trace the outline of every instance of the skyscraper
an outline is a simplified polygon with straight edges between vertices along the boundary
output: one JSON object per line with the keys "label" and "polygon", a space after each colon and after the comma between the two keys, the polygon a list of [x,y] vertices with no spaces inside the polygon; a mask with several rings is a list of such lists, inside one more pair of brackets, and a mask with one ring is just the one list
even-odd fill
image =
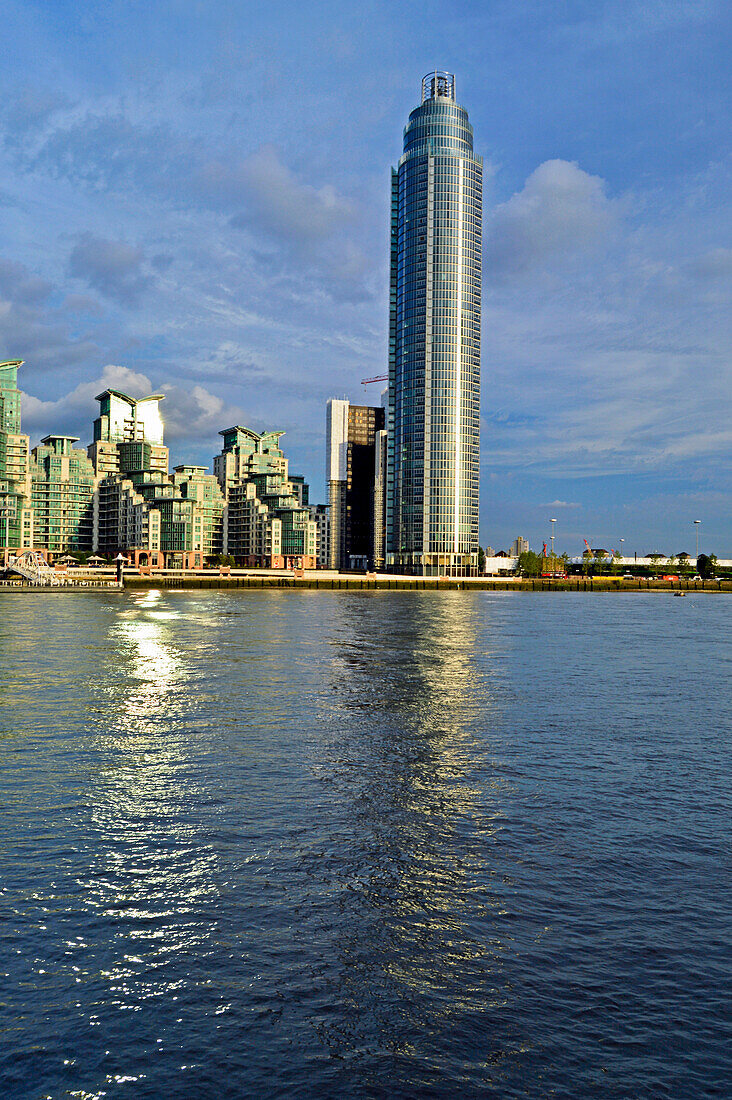
{"label": "skyscraper", "polygon": [[411,112],[404,133],[404,150],[397,169],[392,170],[391,266],[389,373],[387,527],[387,566],[393,570],[424,575],[460,575],[477,570],[478,530],[482,192],[482,159],[473,154],[473,133],[466,110],[456,103],[454,75],[435,70],[422,80],[422,104]]}

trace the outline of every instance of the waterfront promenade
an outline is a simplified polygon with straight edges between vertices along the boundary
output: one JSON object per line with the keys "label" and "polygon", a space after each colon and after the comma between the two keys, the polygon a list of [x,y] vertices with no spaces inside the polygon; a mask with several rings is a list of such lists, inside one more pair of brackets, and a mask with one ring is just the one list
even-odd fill
{"label": "waterfront promenade", "polygon": [[[663,592],[682,591],[687,592],[732,593],[732,578],[715,578],[702,581],[684,577],[677,581],[664,581],[651,578],[626,579],[615,576],[552,578],[530,578],[486,576],[467,578],[446,577],[428,578],[388,574],[343,573],[327,570],[308,570],[299,575],[290,571],[257,569],[205,570],[164,570],[156,571],[125,569],[123,580],[123,588],[141,590],[166,589],[268,589],[377,590],[466,590],[544,592]],[[21,578],[0,580],[0,590],[47,591],[67,591],[79,588],[117,588],[114,569],[75,569],[62,574],[63,583],[54,589],[41,588],[22,583]]]}

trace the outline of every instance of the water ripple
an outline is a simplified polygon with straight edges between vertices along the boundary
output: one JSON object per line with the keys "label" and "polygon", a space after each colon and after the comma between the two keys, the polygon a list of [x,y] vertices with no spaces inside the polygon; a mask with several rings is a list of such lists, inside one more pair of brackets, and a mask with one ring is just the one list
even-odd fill
{"label": "water ripple", "polygon": [[725,599],[523,597],[501,593],[244,592],[35,593],[0,621],[0,646],[6,672],[0,691],[2,877],[0,881],[0,1083],[3,1097],[240,1097],[268,1092],[277,1096],[709,1097],[726,1095],[729,1078],[729,738],[732,727]]}

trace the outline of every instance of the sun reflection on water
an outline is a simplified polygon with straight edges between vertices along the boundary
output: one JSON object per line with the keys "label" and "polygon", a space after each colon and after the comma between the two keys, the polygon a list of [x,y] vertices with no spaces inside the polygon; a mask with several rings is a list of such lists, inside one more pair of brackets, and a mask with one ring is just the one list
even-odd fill
{"label": "sun reflection on water", "polygon": [[[148,1001],[168,1005],[168,1026],[154,1040],[157,1054],[166,1050],[176,1026],[175,1002],[198,983],[200,970],[215,952],[215,926],[209,916],[220,891],[218,859],[209,836],[203,835],[192,807],[207,804],[195,769],[195,744],[199,728],[194,671],[190,651],[185,659],[176,639],[184,622],[175,602],[156,590],[130,599],[119,610],[110,632],[110,646],[117,673],[106,684],[108,704],[96,722],[96,743],[102,762],[89,793],[91,818],[98,837],[88,875],[79,880],[90,921],[110,922],[113,930],[100,956],[92,945],[68,944],[66,954],[79,982],[105,985],[104,1004],[125,1014],[140,1014]],[[196,968],[180,967],[181,956],[196,960]],[[215,1009],[226,1003],[223,998],[213,997]]]}

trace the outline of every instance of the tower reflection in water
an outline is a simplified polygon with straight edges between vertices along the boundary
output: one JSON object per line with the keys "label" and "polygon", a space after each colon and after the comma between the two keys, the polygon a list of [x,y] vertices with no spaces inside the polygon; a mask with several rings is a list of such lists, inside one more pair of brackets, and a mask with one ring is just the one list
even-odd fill
{"label": "tower reflection in water", "polygon": [[[486,609],[467,594],[391,593],[392,626],[387,636],[374,630],[385,621],[379,598],[350,598],[339,603],[339,630],[333,639],[330,707],[322,717],[330,735],[319,774],[343,812],[338,829],[313,856],[313,870],[337,897],[333,923],[321,932],[333,942],[340,964],[334,993],[347,1006],[333,1025],[324,1017],[320,1030],[324,1040],[341,1057],[392,1052],[397,1065],[402,1057],[407,1075],[411,1052],[418,1043],[421,1062],[444,1055],[439,1048],[456,1028],[463,1050],[475,1048],[475,1070],[509,1052],[490,1038],[491,1009],[500,1010],[508,997],[501,960],[508,943],[501,897],[502,880],[491,860],[497,845],[505,781],[492,757],[491,727],[498,708],[484,668],[476,662],[480,633],[486,628]],[[373,1072],[383,1074],[385,1066],[373,1061]]]}

